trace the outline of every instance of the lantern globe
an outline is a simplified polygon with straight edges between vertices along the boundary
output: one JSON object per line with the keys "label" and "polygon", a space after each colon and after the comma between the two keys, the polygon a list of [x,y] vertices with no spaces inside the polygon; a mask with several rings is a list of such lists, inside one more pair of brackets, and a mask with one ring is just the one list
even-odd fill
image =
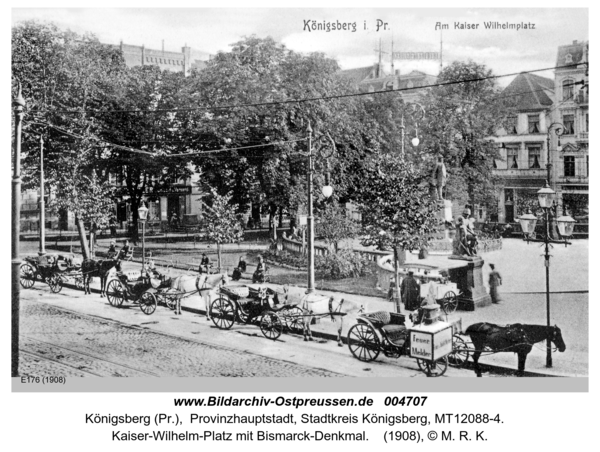
{"label": "lantern globe", "polygon": [[411,141],[413,146],[416,147],[420,144],[420,141],[418,137],[414,137]]}
{"label": "lantern globe", "polygon": [[322,187],[322,194],[323,194],[325,198],[329,198],[332,195],[333,191],[333,187],[329,185],[326,185]]}
{"label": "lantern globe", "polygon": [[536,217],[532,214],[530,212],[526,214],[521,216],[518,220],[521,226],[523,233],[527,234],[531,234],[534,232],[537,221],[537,217]]}
{"label": "lantern globe", "polygon": [[146,221],[149,209],[143,205],[139,208],[138,209],[138,216],[139,220],[144,221]]}
{"label": "lantern globe", "polygon": [[563,215],[557,219],[557,225],[561,236],[565,237],[569,237],[573,234],[574,230],[574,226],[576,222],[573,218],[568,215]]}
{"label": "lantern globe", "polygon": [[548,209],[552,207],[555,198],[556,192],[553,190],[546,183],[546,186],[537,192],[539,205],[544,209]]}

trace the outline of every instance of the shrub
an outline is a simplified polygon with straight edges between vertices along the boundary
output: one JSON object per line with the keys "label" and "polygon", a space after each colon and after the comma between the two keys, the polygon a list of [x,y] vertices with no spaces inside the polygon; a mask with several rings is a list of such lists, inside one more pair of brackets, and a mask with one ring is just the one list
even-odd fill
{"label": "shrub", "polygon": [[337,253],[331,253],[324,256],[317,256],[315,264],[318,271],[328,275],[333,279],[339,279],[353,277],[364,276],[369,272],[370,264],[368,260],[351,250],[343,250]]}

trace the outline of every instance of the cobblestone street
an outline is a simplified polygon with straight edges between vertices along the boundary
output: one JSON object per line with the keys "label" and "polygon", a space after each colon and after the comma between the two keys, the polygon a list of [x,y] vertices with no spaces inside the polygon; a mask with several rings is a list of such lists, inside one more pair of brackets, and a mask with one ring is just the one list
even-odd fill
{"label": "cobblestone street", "polygon": [[251,354],[246,352],[154,332],[144,328],[127,326],[111,320],[102,320],[90,316],[74,313],[48,304],[22,300],[20,376],[55,376],[84,377],[92,376],[109,377],[158,377],[167,376],[190,377],[225,377],[229,376],[250,377],[337,377],[345,375]]}

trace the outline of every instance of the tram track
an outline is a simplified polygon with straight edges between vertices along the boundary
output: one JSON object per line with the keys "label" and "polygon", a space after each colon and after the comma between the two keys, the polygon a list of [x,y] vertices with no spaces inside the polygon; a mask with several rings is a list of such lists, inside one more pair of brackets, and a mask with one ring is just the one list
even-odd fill
{"label": "tram track", "polygon": [[[75,359],[83,357],[83,361],[87,360],[91,360],[95,363],[104,363],[106,367],[114,369],[122,368],[135,373],[139,375],[126,375],[129,376],[137,376],[141,377],[145,376],[160,377],[161,375],[118,362],[110,360],[79,350],[77,350],[50,342],[41,340],[22,333],[21,337],[31,342],[37,343],[38,348],[45,348],[51,352],[58,351],[59,353],[55,355],[63,358],[53,358],[49,356],[47,350],[42,353],[36,353],[30,350],[20,347],[21,352],[22,351],[50,361],[56,362],[69,367],[72,367],[80,371],[91,374],[98,377],[115,376],[115,372],[102,372],[98,373],[83,368],[90,368],[86,365],[78,366],[66,362],[61,359]],[[125,376],[123,373],[118,374]]]}

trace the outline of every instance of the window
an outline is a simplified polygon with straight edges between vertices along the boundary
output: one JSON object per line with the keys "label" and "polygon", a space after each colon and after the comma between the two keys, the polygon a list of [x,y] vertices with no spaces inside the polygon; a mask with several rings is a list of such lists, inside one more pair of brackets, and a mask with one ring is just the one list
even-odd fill
{"label": "window", "polygon": [[518,169],[518,148],[507,148],[507,168],[510,169]]}
{"label": "window", "polygon": [[528,126],[529,124],[528,131],[530,133],[539,133],[539,115],[528,115]]}
{"label": "window", "polygon": [[575,157],[573,156],[565,156],[564,159],[564,176],[567,177],[574,177],[575,175]]}
{"label": "window", "polygon": [[562,95],[563,93],[562,100],[565,101],[572,100],[574,95],[573,84],[573,80],[569,79],[567,79],[563,81],[562,86]]}
{"label": "window", "polygon": [[568,115],[563,115],[563,124],[565,127],[564,134],[567,135],[573,135],[575,134],[574,125],[574,115],[572,114],[566,114]]}
{"label": "window", "polygon": [[590,155],[586,156],[586,176],[589,177],[589,156]]}
{"label": "window", "polygon": [[585,116],[585,131],[588,132],[589,132],[589,113],[586,113]]}
{"label": "window", "polygon": [[540,167],[540,161],[541,147],[536,145],[534,146],[528,146],[529,164],[529,168],[534,169],[539,169]]}
{"label": "window", "polygon": [[512,116],[508,118],[507,119],[507,134],[511,134],[512,135],[517,134],[517,118],[516,116]]}

